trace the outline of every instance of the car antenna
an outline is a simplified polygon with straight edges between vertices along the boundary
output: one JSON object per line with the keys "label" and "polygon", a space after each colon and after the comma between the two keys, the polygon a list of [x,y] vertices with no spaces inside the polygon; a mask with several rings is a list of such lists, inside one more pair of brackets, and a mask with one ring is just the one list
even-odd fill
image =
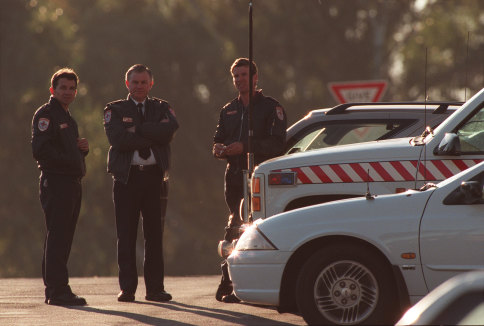
{"label": "car antenna", "polygon": [[467,42],[466,56],[465,71],[465,76],[464,95],[464,102],[468,101],[467,100],[467,96],[468,78],[468,67],[469,51],[470,35],[470,31],[468,31]]}
{"label": "car antenna", "polygon": [[[427,90],[427,76],[428,54],[428,49],[426,46],[425,51],[425,56],[424,79],[424,131],[422,134],[423,147],[423,151],[424,173],[424,180],[426,180],[426,143],[424,140],[427,135],[427,130],[430,134],[430,128],[427,127],[427,103],[428,99]],[[415,178],[414,189],[417,189],[418,177],[422,159],[421,161],[419,158],[415,172]]]}
{"label": "car antenna", "polygon": [[254,168],[253,138],[253,122],[252,118],[253,110],[253,39],[253,1],[249,0],[249,59],[249,99],[247,116],[248,118],[248,124],[247,169],[243,171],[244,187],[243,186],[244,192],[243,207],[242,211],[243,215],[242,218],[245,225],[251,220],[250,216],[250,193],[249,182],[253,172]]}
{"label": "car antenna", "polygon": [[[425,128],[427,128],[426,112],[427,110],[428,92],[427,94],[428,88],[427,83],[427,79],[428,59],[428,47],[426,47],[425,50],[425,75],[424,79],[425,97],[425,106],[424,111],[425,111],[424,115],[425,119]],[[423,147],[424,153],[424,180],[425,182],[427,178],[426,167],[426,161],[427,163],[426,156],[426,143],[424,140],[424,149]]]}
{"label": "car antenna", "polygon": [[369,188],[370,177],[369,168],[367,171],[367,189],[366,196],[365,196],[367,200],[372,200],[376,197],[370,193],[370,186]]}

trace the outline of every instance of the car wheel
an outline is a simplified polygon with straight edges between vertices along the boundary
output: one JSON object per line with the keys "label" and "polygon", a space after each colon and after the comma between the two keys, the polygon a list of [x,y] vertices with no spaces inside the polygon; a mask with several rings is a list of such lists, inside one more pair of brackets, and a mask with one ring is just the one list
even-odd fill
{"label": "car wheel", "polygon": [[396,293],[391,274],[391,269],[373,254],[362,247],[346,245],[333,245],[320,250],[311,256],[303,266],[298,278],[296,292],[296,299],[298,307],[305,321],[310,325],[320,325],[324,324],[339,325],[382,324],[391,324],[395,321],[396,301]]}

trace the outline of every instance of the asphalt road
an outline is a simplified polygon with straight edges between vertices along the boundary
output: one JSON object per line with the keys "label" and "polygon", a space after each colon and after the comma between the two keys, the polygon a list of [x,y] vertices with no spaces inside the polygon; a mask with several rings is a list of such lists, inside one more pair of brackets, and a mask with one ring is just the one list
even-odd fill
{"label": "asphalt road", "polygon": [[44,303],[42,279],[0,279],[0,325],[4,326],[17,325],[67,325],[71,326],[82,325],[168,325],[172,326],[193,325],[306,325],[300,316],[289,314],[280,314],[272,308],[256,306],[242,303],[236,304],[219,303],[213,296],[221,276],[216,276],[166,277],[165,282],[166,290],[173,295],[173,300],[168,303],[149,302],[144,299],[145,293],[143,277],[139,279],[139,284],[135,303],[118,303],[116,297],[119,290],[117,278],[111,277],[71,278],[70,285],[75,293],[86,298],[88,305],[83,307],[67,307],[51,306]]}

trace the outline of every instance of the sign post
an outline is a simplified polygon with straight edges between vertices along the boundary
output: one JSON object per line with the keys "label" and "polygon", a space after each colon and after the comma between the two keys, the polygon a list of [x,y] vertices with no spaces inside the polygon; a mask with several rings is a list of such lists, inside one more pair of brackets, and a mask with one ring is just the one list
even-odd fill
{"label": "sign post", "polygon": [[388,83],[384,80],[369,80],[367,81],[359,81],[337,82],[329,83],[328,87],[331,93],[337,102],[341,103],[354,102],[378,102],[382,97],[385,91]]}

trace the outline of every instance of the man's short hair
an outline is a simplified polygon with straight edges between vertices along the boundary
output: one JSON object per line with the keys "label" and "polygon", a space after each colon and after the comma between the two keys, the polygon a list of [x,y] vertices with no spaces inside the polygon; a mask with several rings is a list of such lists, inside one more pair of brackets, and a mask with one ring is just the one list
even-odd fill
{"label": "man's short hair", "polygon": [[77,89],[77,87],[79,80],[78,76],[73,69],[69,68],[62,68],[55,72],[52,76],[51,81],[51,85],[53,89],[56,89],[57,85],[58,85],[59,79],[64,78],[75,81],[75,85]]}
{"label": "man's short hair", "polygon": [[137,73],[148,72],[150,78],[153,82],[153,78],[151,70],[145,65],[141,64],[136,64],[132,66],[131,66],[126,73],[125,78],[126,81],[129,81],[129,79],[133,73]]}
{"label": "man's short hair", "polygon": [[[234,68],[238,67],[245,66],[249,67],[249,59],[247,58],[237,58],[233,63],[230,69],[230,72],[233,73]],[[253,75],[257,74],[258,70],[254,60],[253,62],[252,60],[252,71]]]}

